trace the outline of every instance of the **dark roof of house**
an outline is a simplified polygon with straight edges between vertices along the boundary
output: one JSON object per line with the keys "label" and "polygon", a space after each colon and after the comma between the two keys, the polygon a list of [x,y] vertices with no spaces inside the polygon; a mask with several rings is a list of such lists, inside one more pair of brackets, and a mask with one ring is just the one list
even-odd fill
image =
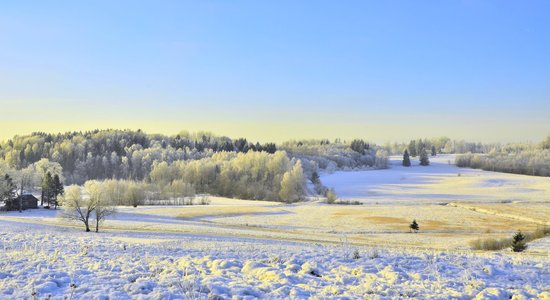
{"label": "dark roof of house", "polygon": [[23,194],[22,197],[24,200],[37,200],[38,202],[38,197],[37,199],[34,195],[30,194]]}

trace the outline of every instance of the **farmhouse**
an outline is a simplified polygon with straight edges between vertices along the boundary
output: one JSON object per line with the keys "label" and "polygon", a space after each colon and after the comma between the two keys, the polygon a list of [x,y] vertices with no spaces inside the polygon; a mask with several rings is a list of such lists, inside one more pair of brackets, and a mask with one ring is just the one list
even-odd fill
{"label": "farmhouse", "polygon": [[[21,196],[19,197],[22,197],[22,208],[25,209],[34,209],[38,208],[38,202],[39,200],[31,194],[27,193],[28,194],[24,194]],[[18,207],[19,202],[19,198],[18,197],[15,201],[16,206]]]}

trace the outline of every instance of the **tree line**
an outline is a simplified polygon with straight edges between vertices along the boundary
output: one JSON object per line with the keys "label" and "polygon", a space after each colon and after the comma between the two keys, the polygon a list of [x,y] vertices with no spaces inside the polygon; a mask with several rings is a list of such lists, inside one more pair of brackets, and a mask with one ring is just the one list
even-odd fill
{"label": "tree line", "polygon": [[211,156],[218,152],[243,152],[254,151],[272,153],[278,150],[274,143],[252,143],[243,138],[233,140],[227,137],[216,136],[208,132],[190,133],[185,131],[173,136],[154,134],[147,134],[139,130],[95,130],[84,132],[72,132],[53,134],[39,132],[24,136],[16,136],[0,144],[0,158],[6,162],[9,166],[19,170],[27,167],[44,158],[50,161],[59,163],[63,171],[63,175],[68,184],[81,184],[90,179],[120,179],[145,180],[151,169],[153,161],[165,161],[170,163],[179,160],[193,160]]}
{"label": "tree line", "polygon": [[382,146],[391,155],[402,155],[404,150],[406,148],[411,156],[415,157],[419,154],[421,149],[424,148],[431,154],[444,154],[479,153],[485,153],[499,144],[492,143],[470,142],[462,140],[452,140],[447,137],[438,137],[436,138],[413,139],[408,142],[395,143],[387,143]]}
{"label": "tree line", "polygon": [[486,155],[476,154],[467,154],[461,155],[456,158],[455,162],[458,167],[466,167],[491,171],[519,174],[538,176],[550,176],[550,150],[546,149],[541,149],[539,150],[526,150],[514,153],[500,152],[493,151]]}
{"label": "tree line", "polygon": [[510,143],[502,145],[496,145],[486,154],[476,154],[470,153],[462,155],[456,157],[455,162],[458,167],[466,167],[491,171],[519,174],[538,176],[550,176],[550,134],[540,143]]}

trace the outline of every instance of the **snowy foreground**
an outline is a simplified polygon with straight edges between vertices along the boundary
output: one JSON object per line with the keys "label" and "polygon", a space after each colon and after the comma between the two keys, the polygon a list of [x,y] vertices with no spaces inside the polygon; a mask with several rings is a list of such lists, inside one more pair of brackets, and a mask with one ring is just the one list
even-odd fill
{"label": "snowy foreground", "polygon": [[[432,250],[392,250],[349,246],[344,242],[338,245],[331,245],[170,233],[156,233],[121,231],[111,231],[100,233],[85,233],[77,229],[23,223],[0,220],[0,247],[3,251],[0,261],[0,299],[45,299],[49,297],[53,299],[240,299],[267,298],[273,299],[342,298],[394,299],[399,298],[466,299],[529,299],[533,298],[550,299],[550,258],[546,255],[533,255],[508,253],[439,252]],[[360,258],[353,258],[356,249]]]}

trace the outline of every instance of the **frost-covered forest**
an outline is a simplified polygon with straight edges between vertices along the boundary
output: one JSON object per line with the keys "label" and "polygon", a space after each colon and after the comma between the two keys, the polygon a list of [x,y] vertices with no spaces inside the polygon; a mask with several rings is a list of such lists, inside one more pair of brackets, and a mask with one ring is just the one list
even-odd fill
{"label": "frost-covered forest", "polygon": [[460,167],[467,167],[484,170],[519,174],[539,176],[550,176],[550,134],[541,144],[515,144],[499,145],[494,147],[486,154],[474,154],[470,153],[458,156],[456,159],[456,165]]}
{"label": "frost-covered forest", "polygon": [[39,190],[47,174],[60,177],[66,185],[75,184],[81,185],[90,180],[108,180],[111,186],[117,186],[117,203],[134,204],[149,200],[186,197],[201,193],[248,199],[294,202],[306,196],[306,182],[321,170],[332,171],[340,169],[371,168],[385,168],[387,164],[387,151],[358,139],[350,142],[318,140],[286,142],[279,147],[273,143],[253,143],[244,138],[233,139],[204,132],[195,133],[183,132],[173,136],[145,133],[140,130],[96,130],[87,132],[71,132],[60,134],[35,133],[25,136],[16,136],[0,144],[0,165],[1,183],[10,194],[14,188],[21,192]]}

